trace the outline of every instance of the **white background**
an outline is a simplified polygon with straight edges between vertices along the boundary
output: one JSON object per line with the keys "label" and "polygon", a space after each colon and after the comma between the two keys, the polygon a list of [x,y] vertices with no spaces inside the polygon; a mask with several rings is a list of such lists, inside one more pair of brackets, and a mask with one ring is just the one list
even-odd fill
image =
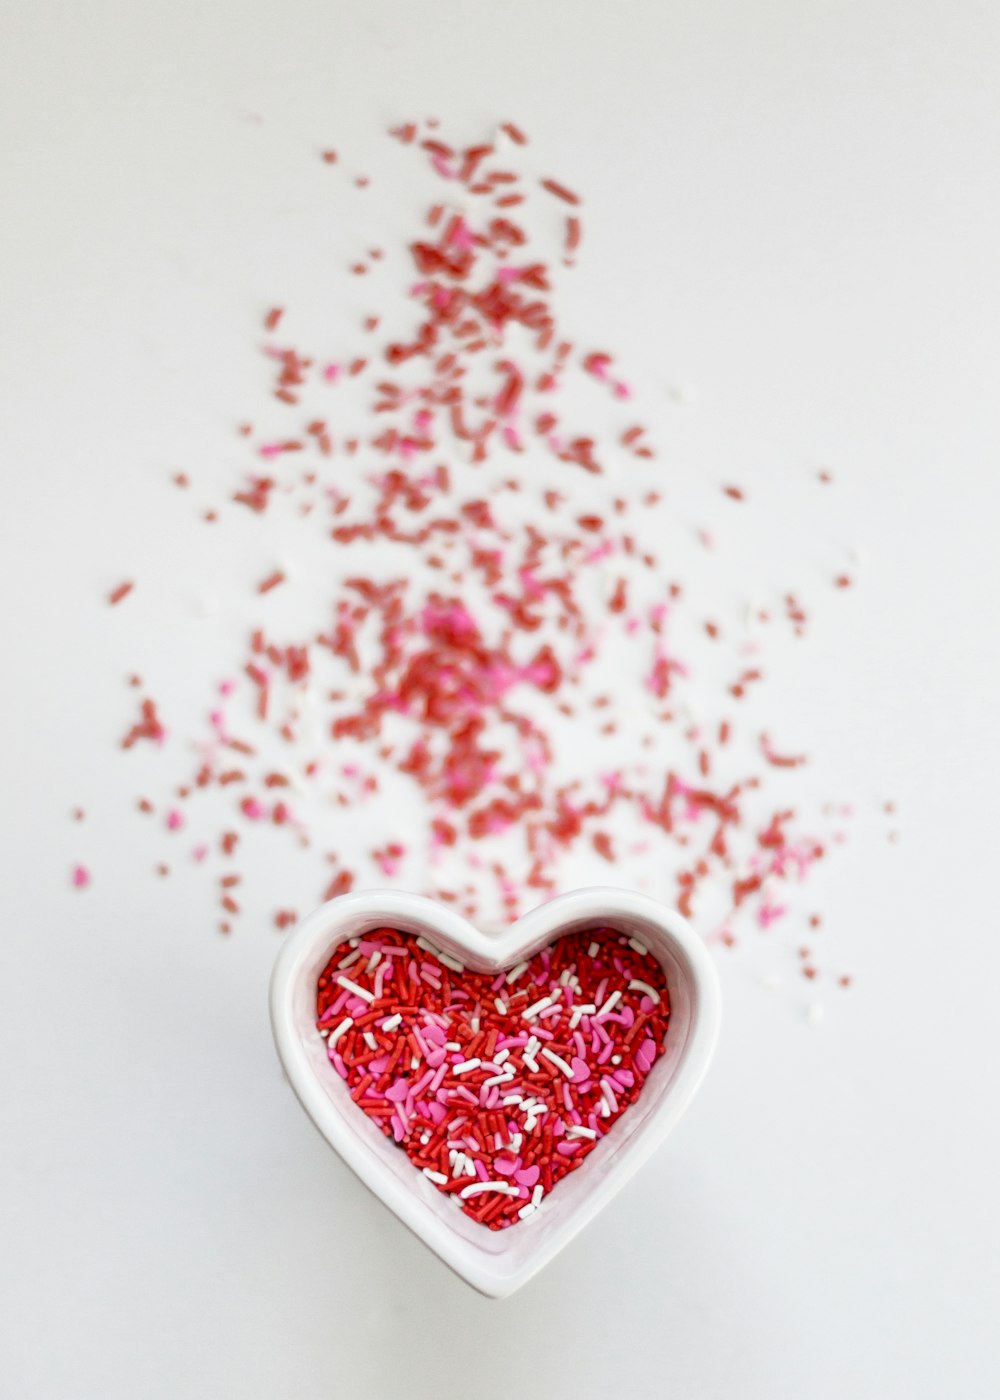
{"label": "white background", "polygon": [[[1000,941],[997,924],[999,395],[1000,13],[993,4],[854,2],[386,3],[4,2],[0,8],[2,403],[3,910],[0,964],[3,1107],[1,1389],[18,1400],[70,1400],[548,1395],[820,1400],[830,1397],[988,1397],[999,1393],[996,1058]],[[204,892],[189,881],[152,882],[122,816],[135,782],[109,761],[120,726],[122,653],[102,594],[140,567],[153,580],[139,662],[186,674],[211,654],[213,632],[191,636],[186,588],[214,544],[188,528],[190,504],[162,490],[168,470],[232,468],[232,424],[260,388],[249,318],[309,287],[354,231],[324,226],[319,148],[335,144],[365,169],[390,121],[433,112],[471,142],[513,116],[564,179],[586,189],[588,241],[573,294],[575,314],[659,383],[666,483],[738,478],[769,504],[762,537],[795,535],[802,517],[793,482],[827,464],[838,478],[808,526],[827,530],[816,577],[826,578],[850,544],[865,550],[857,595],[821,614],[816,637],[788,663],[788,726],[819,755],[810,781],[873,812],[886,796],[899,801],[899,844],[872,818],[821,876],[830,946],[857,986],[811,994],[787,959],[775,992],[753,952],[719,954],[727,1018],[714,1072],[671,1143],[556,1263],[504,1305],[474,1296],[373,1201],[313,1132],[279,1076],[265,1018],[265,983],[278,940],[262,918],[227,943],[205,927]],[[84,897],[67,888],[66,870],[83,858],[98,875]],[[395,217],[391,191],[372,188],[371,228]],[[73,827],[65,813],[85,799],[88,823]],[[666,389],[690,386],[683,412]]]}

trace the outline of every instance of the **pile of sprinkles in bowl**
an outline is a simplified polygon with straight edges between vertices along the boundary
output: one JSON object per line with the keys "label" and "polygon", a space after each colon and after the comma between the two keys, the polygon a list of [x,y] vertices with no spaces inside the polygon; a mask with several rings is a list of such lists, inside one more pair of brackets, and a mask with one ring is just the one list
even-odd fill
{"label": "pile of sprinkles in bowl", "polygon": [[381,927],[338,947],[317,981],[317,1025],[334,1069],[347,1083],[352,1099],[428,1180],[474,1220],[496,1231],[529,1218],[562,1178],[579,1166],[640,1095],[646,1076],[664,1050],[671,1010],[662,966],[639,939],[606,927],[567,934],[529,959],[496,973],[475,973],[425,939]]}

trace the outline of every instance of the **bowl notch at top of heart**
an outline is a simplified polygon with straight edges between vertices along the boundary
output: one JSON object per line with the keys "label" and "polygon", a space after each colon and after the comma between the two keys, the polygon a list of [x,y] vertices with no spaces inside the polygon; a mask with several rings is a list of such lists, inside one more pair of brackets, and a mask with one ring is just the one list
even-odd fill
{"label": "bowl notch at top of heart", "polygon": [[[613,1196],[665,1138],[693,1096],[709,1064],[717,1037],[720,1007],[717,979],[706,947],[685,919],[658,902],[629,890],[597,886],[564,894],[531,911],[501,933],[482,933],[457,912],[430,899],[395,890],[376,890],[346,894],[320,907],[289,936],[278,957],[271,982],[271,1018],[278,1053],[294,1091],[318,1129],[372,1191],[460,1276],[487,1296],[505,1297],[549,1261]],[[493,1232],[459,1212],[353,1102],[346,1084],[329,1062],[327,1047],[316,1026],[317,980],[339,944],[387,926],[425,939],[475,972],[497,972],[528,958],[563,935],[585,929],[610,928],[640,939],[663,967],[670,1000],[670,1018],[664,1051],[649,1073],[639,1097],[577,1171],[560,1181],[536,1215],[503,1231]]]}

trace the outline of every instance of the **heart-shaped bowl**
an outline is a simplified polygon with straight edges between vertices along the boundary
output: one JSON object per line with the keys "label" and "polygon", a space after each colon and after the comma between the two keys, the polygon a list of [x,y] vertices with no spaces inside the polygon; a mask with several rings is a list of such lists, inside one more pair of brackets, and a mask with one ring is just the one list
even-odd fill
{"label": "heart-shaped bowl", "polygon": [[[357,891],[328,901],[302,922],[282,946],[271,980],[270,1011],[277,1051],[294,1092],[320,1132],[375,1195],[460,1276],[486,1296],[508,1296],[557,1254],[611,1199],[671,1131],[697,1089],[710,1063],[719,1029],[720,997],[714,966],[701,940],[682,916],[646,896],[623,889],[596,887],[568,892],[531,911],[502,933],[483,933],[455,911],[426,898],[394,890]],[[423,937],[476,972],[497,972],[531,956],[566,933],[606,926],[641,940],[664,968],[672,1008],[665,1048],[648,1075],[639,1097],[576,1171],[561,1180],[534,1215],[504,1230],[491,1231],[457,1210],[352,1101],[347,1085],[329,1062],[326,1044],[316,1028],[316,981],[338,945],[383,926]]]}

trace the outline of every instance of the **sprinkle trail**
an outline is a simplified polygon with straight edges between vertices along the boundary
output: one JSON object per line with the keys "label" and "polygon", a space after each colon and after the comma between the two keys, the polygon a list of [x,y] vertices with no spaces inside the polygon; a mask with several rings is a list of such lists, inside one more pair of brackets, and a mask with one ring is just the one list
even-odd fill
{"label": "sprinkle trail", "polygon": [[[295,909],[369,883],[401,882],[486,923],[506,922],[599,863],[681,909],[722,945],[803,917],[801,884],[843,837],[844,813],[799,804],[809,745],[770,739],[765,649],[770,635],[806,636],[810,621],[801,590],[791,587],[751,608],[742,624],[723,615],[675,571],[671,532],[678,529],[670,462],[659,458],[657,411],[638,413],[639,390],[616,357],[569,320],[565,287],[586,245],[583,195],[534,160],[527,134],[511,121],[471,145],[445,139],[436,124],[405,122],[392,130],[392,158],[420,165],[428,200],[405,237],[384,248],[360,237],[341,272],[346,299],[362,305],[314,346],[301,340],[302,307],[263,300],[252,321],[270,383],[235,431],[238,476],[200,501],[193,518],[217,530],[274,525],[275,542],[293,529],[302,549],[261,547],[243,584],[251,621],[219,658],[215,674],[184,677],[205,696],[203,725],[177,724],[148,690],[123,699],[119,733],[154,801],[141,811],[182,810],[193,863],[252,879],[254,861],[301,859],[270,916],[279,930],[295,922]],[[312,152],[317,179],[341,200],[367,200],[342,142]],[[730,482],[728,468],[711,485],[719,516],[744,526],[760,493]],[[225,933],[254,900],[212,886]],[[144,624],[145,583],[115,617],[116,634]],[[859,579],[830,567],[823,590],[850,607]],[[313,550],[321,557],[319,593],[296,561]],[[403,832],[391,828],[397,802],[414,813]],[[165,478],[194,495],[195,470]],[[161,746],[172,769],[142,767]],[[366,821],[383,829],[358,848]],[[521,986],[512,969],[500,1000]],[[443,956],[440,977],[461,975]],[[131,582],[104,598],[120,603]]]}

